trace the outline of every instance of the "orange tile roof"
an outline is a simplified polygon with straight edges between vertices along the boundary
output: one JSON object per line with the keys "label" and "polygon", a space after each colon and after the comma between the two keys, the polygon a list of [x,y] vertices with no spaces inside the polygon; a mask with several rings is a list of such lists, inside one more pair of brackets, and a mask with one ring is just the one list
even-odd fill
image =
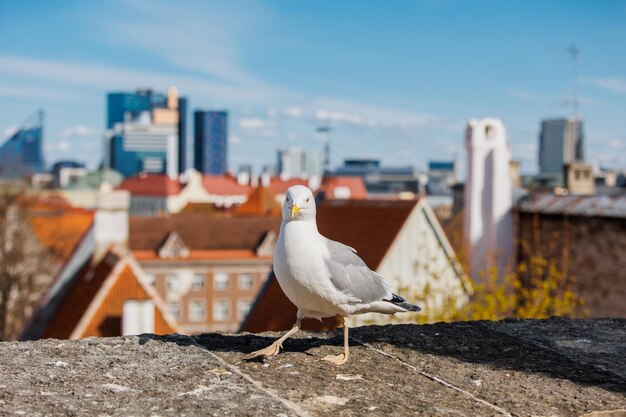
{"label": "orange tile roof", "polygon": [[[244,259],[251,259],[258,258],[255,251],[249,250],[231,250],[226,249],[222,250],[191,250],[186,258],[179,258],[177,259],[192,260],[221,260]],[[162,259],[158,255],[157,251],[151,250],[132,250],[133,257],[139,261],[150,260],[158,260]]]}
{"label": "orange tile roof", "polygon": [[234,210],[236,215],[275,216],[281,216],[281,207],[277,202],[274,194],[268,187],[259,186],[250,193],[246,202]]}
{"label": "orange tile roof", "polygon": [[250,186],[239,185],[234,177],[227,175],[202,175],[202,183],[204,187],[209,194],[226,195],[248,195],[251,190]]}
{"label": "orange tile roof", "polygon": [[68,258],[79,241],[89,228],[93,221],[93,211],[64,206],[36,203],[29,212],[28,219],[34,234],[41,243],[52,252],[53,256],[59,260],[62,261]]}
{"label": "orange tile roof", "polygon": [[117,189],[130,191],[131,195],[144,196],[167,197],[167,196],[176,195],[182,190],[183,186],[178,180],[172,179],[166,175],[162,174],[138,174],[140,175],[128,178],[117,187]]}
{"label": "orange tile roof", "polygon": [[301,185],[308,186],[308,182],[307,180],[292,178],[294,179],[284,180],[284,181],[277,177],[275,177],[270,180],[269,188],[272,193],[277,194],[285,194],[288,188],[295,185]]}
{"label": "orange tile roof", "polygon": [[324,193],[325,197],[330,199],[334,198],[334,192],[337,187],[345,187],[350,189],[350,199],[366,199],[368,196],[364,181],[362,177],[354,176],[325,176],[317,193]]}
{"label": "orange tile roof", "polygon": [[[328,200],[320,203],[317,209],[317,222],[320,233],[329,238],[351,246],[357,250],[359,255],[371,269],[376,270],[416,205],[418,200]],[[294,322],[297,309],[284,294],[275,277],[271,275],[256,300],[240,330],[253,332],[289,330]],[[322,323],[311,319],[306,325],[314,329],[334,328],[338,323],[333,317]]]}

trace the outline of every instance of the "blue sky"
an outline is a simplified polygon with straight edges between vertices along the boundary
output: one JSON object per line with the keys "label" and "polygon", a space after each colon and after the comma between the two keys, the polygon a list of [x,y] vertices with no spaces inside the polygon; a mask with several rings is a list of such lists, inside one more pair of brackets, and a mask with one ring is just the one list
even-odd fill
{"label": "blue sky", "polygon": [[276,161],[276,148],[289,146],[323,149],[315,127],[330,122],[333,166],[348,157],[378,157],[386,165],[413,165],[424,168],[430,159],[464,158],[463,131],[468,118],[497,117],[504,121],[514,158],[521,160],[523,172],[534,172],[540,119],[571,115],[572,65],[565,48],[574,43],[580,48],[580,94],[588,160],[599,165],[626,169],[626,1],[449,1],[445,0],[351,1],[155,1],[133,0],[95,1],[34,1],[0,0],[0,138],[4,138],[39,106],[46,111],[45,151],[47,163],[69,158],[85,160],[93,167],[100,160],[105,119],[105,93],[147,87],[162,90],[173,84],[190,100],[191,108],[230,110],[229,167],[234,170],[242,163],[251,162],[255,167]]}

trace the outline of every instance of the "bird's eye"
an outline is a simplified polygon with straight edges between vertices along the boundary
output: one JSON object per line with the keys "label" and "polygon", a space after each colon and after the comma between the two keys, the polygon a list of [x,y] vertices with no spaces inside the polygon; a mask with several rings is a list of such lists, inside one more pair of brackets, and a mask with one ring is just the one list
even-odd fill
{"label": "bird's eye", "polygon": [[286,196],[286,201],[289,202],[290,201],[288,196],[287,198]]}
{"label": "bird's eye", "polygon": [[309,201],[310,201],[310,197],[306,199],[307,204]]}

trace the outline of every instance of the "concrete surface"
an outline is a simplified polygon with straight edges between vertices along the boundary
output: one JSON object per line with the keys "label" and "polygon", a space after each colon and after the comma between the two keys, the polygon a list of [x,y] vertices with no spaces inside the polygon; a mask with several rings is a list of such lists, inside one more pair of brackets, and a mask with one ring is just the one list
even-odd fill
{"label": "concrete surface", "polygon": [[192,336],[160,336],[148,335],[68,341],[51,340],[0,343],[0,415],[51,416],[372,416],[436,415],[447,416],[483,416],[500,415],[533,416],[626,415],[616,410],[626,409],[626,319],[570,320],[557,318],[541,321],[464,322],[451,324],[378,326],[361,327],[351,330],[351,356],[348,364],[337,366],[320,360],[323,355],[341,353],[342,333],[300,333],[285,343],[283,353],[267,360],[247,360],[247,354],[272,342],[276,334],[244,335],[210,334]]}

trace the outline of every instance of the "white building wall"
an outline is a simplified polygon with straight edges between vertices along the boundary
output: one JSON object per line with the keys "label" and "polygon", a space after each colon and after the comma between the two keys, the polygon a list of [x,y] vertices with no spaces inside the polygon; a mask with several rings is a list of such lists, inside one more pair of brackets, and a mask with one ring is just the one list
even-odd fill
{"label": "white building wall", "polygon": [[469,121],[466,133],[467,165],[468,169],[465,188],[464,244],[472,277],[477,281],[490,267],[497,266],[501,272],[505,271],[512,260],[513,252],[512,189],[509,168],[511,152],[506,140],[505,128],[500,120],[491,118],[477,120],[473,119]]}

